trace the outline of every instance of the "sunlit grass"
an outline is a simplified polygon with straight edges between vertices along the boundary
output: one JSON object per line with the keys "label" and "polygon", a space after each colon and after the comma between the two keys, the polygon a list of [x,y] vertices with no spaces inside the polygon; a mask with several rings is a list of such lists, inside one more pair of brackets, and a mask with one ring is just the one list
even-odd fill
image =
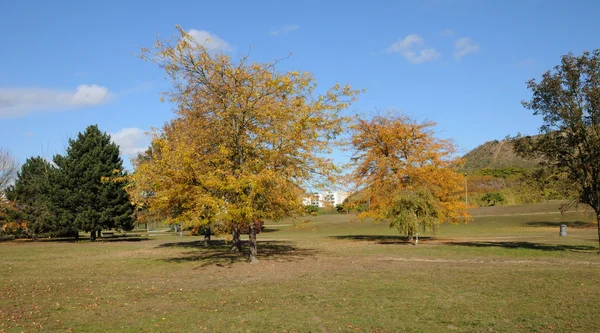
{"label": "sunlit grass", "polygon": [[[209,249],[201,248],[201,237],[173,236],[141,237],[93,243],[11,241],[0,243],[0,331],[93,331],[272,332],[434,332],[489,331],[592,332],[600,330],[600,324],[594,319],[600,308],[600,258],[597,253],[597,232],[590,216],[580,213],[555,214],[558,203],[497,208],[474,211],[474,221],[465,225],[443,225],[436,236],[424,234],[418,246],[413,246],[386,225],[360,221],[341,215],[309,217],[309,223],[286,221],[267,225],[267,231],[259,235],[260,262],[256,265],[247,264],[244,257],[229,252],[223,239],[217,239]],[[569,224],[568,237],[558,237],[561,223]]]}

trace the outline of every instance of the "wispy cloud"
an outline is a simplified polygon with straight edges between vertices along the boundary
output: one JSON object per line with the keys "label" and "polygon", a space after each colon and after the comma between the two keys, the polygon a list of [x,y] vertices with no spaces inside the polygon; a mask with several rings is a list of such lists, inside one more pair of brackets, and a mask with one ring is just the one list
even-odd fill
{"label": "wispy cloud", "polygon": [[447,28],[446,28],[437,34],[439,34],[439,36],[446,37],[452,37],[456,35],[456,32],[454,30]]}
{"label": "wispy cloud", "polygon": [[148,136],[146,136],[145,131],[138,128],[135,127],[131,128],[124,128],[117,132],[113,133],[109,133],[111,137],[113,142],[117,144],[120,148],[121,154],[125,155],[132,156],[136,155],[145,151],[149,145],[150,140]]}
{"label": "wispy cloud", "polygon": [[200,30],[190,29],[187,33],[197,42],[205,47],[209,51],[214,51],[231,52],[235,49],[227,42],[215,34],[209,32],[204,30]]}
{"label": "wispy cloud", "polygon": [[404,39],[400,39],[392,44],[386,51],[390,53],[400,53],[405,59],[414,64],[420,64],[426,62],[435,60],[440,57],[440,53],[433,48],[425,48],[424,40],[422,36],[415,34],[409,34]]}
{"label": "wispy cloud", "polygon": [[287,34],[291,32],[296,31],[300,29],[300,26],[295,24],[288,24],[276,29],[272,29],[269,33],[270,35],[275,36],[279,36],[285,34]]}
{"label": "wispy cloud", "polygon": [[519,62],[519,66],[526,68],[531,68],[535,66],[536,65],[536,61],[534,58],[530,57],[524,59]]}
{"label": "wispy cloud", "polygon": [[148,81],[136,81],[132,83],[130,87],[119,91],[118,94],[119,97],[123,97],[136,94],[141,94],[153,91],[154,90],[156,86],[156,82],[147,80]]}
{"label": "wispy cloud", "polygon": [[91,107],[103,104],[110,100],[112,95],[108,90],[108,88],[94,84],[90,85],[82,84],[77,87],[74,91],[37,88],[0,88],[0,118],[12,118],[25,116],[33,112],[55,111]]}
{"label": "wispy cloud", "polygon": [[471,38],[463,37],[455,41],[454,46],[454,55],[456,60],[460,60],[463,57],[469,54],[478,52],[480,50],[480,46],[470,39]]}

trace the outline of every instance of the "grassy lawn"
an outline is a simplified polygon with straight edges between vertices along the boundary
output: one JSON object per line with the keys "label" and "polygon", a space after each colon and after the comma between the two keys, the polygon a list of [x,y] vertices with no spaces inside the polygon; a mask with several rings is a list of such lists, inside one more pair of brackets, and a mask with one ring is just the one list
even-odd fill
{"label": "grassy lawn", "polygon": [[[247,264],[244,258],[228,252],[224,240],[216,240],[210,249],[201,248],[201,237],[156,236],[107,240],[98,242],[12,241],[0,243],[0,331],[145,332],[439,332],[599,332],[600,324],[596,317],[600,311],[600,257],[597,253],[597,231],[590,215],[579,212],[557,214],[558,202],[535,205],[481,208],[473,211],[474,220],[466,225],[443,225],[436,238],[425,235],[417,247],[409,244],[386,225],[357,221],[348,216],[334,215],[311,217],[309,223],[285,221],[267,225],[266,231],[259,235],[260,262],[256,265]],[[559,237],[559,224],[568,224],[568,237]]]}

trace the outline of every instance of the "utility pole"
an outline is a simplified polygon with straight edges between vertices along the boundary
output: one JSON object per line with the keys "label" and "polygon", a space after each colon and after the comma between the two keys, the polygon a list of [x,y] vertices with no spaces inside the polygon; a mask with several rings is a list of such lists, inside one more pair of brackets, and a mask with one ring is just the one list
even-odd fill
{"label": "utility pole", "polygon": [[465,178],[465,200],[467,207],[468,205],[468,187],[467,176],[468,174],[466,173],[464,174]]}

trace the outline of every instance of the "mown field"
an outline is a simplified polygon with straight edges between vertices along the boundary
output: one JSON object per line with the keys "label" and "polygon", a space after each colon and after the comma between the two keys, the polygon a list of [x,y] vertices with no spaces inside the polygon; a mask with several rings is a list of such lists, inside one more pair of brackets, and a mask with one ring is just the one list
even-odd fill
{"label": "mown field", "polygon": [[[410,245],[386,225],[355,221],[351,216],[328,215],[311,218],[309,223],[287,221],[269,225],[259,236],[260,263],[248,265],[243,257],[227,252],[224,240],[217,240],[210,249],[201,248],[201,237],[176,236],[136,237],[96,242],[12,241],[0,243],[0,331],[121,332],[476,332],[600,332],[600,257],[597,253],[597,231],[589,215],[580,212],[558,213],[558,202],[534,205],[480,208],[473,211],[474,220],[468,224],[442,226],[437,238],[423,237],[418,246]],[[568,237],[558,237],[560,223],[568,224]]]}

